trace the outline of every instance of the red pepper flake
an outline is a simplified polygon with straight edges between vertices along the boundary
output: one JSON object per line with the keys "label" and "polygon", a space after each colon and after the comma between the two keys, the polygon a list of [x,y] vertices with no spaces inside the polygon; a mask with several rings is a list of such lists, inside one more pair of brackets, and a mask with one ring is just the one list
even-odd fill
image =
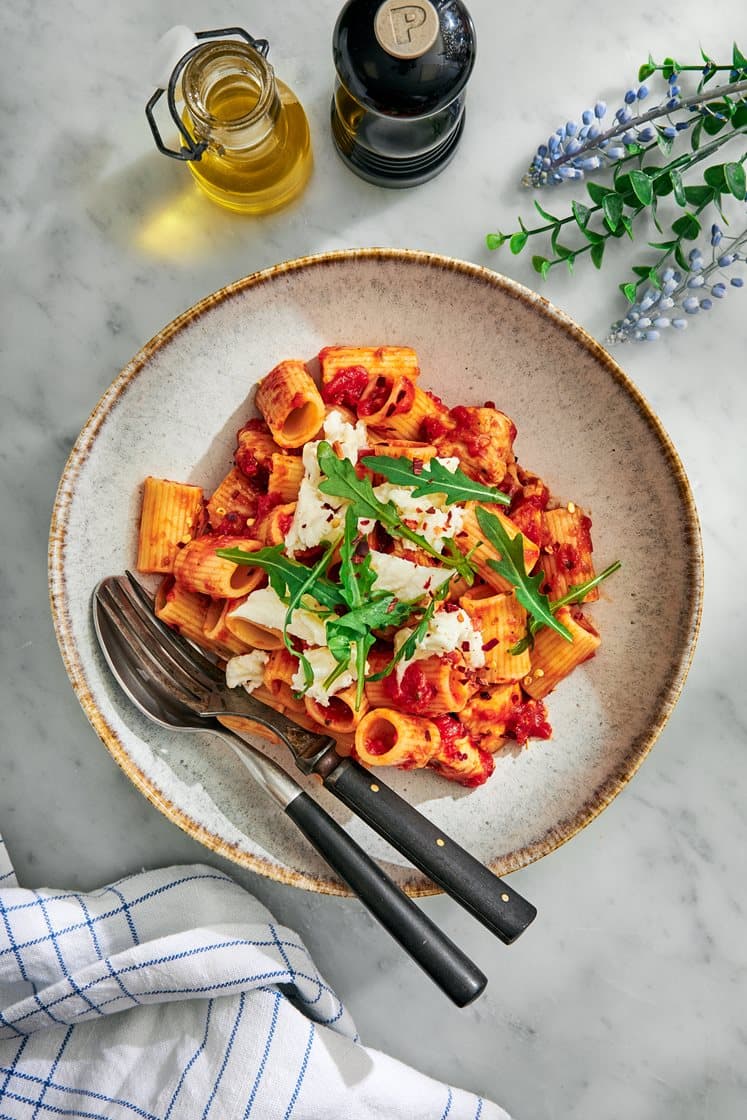
{"label": "red pepper flake", "polygon": [[453,602],[447,602],[443,604],[441,609],[446,613],[453,613],[459,610],[459,605]]}
{"label": "red pepper flake", "polygon": [[213,535],[246,536],[246,518],[238,513],[233,511],[227,513],[217,525],[212,530]]}
{"label": "red pepper flake", "polygon": [[499,641],[498,637],[494,637],[482,645],[483,652],[488,652],[497,646]]}
{"label": "red pepper flake", "polygon": [[488,400],[484,402],[484,407],[490,409],[497,410],[496,401]]}
{"label": "red pepper flake", "polygon": [[466,640],[461,643],[461,647],[462,651],[467,652],[470,650],[470,642]]}
{"label": "red pepper flake", "polygon": [[424,460],[415,457],[412,461],[412,470],[415,475],[420,475],[423,473],[424,465]]}

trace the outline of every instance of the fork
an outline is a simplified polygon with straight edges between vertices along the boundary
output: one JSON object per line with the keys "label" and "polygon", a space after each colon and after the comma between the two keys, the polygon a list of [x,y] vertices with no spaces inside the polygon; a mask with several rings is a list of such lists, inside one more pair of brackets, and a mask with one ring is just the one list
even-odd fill
{"label": "fork", "polygon": [[108,586],[117,597],[119,608],[139,634],[144,656],[148,658],[154,674],[204,719],[238,716],[259,725],[281,739],[292,752],[297,767],[305,774],[320,775],[325,787],[506,944],[511,944],[537,916],[535,907],[384,783],[352,759],[339,756],[334,738],[304,729],[242,690],[227,689],[224,672],[188,642],[154,616],[152,598],[129,571],[125,576],[109,578]]}
{"label": "fork", "polygon": [[144,715],[161,726],[174,731],[213,732],[226,741],[251,776],[269,796],[275,800],[324,859],[348,885],[379,922],[458,1007],[466,1006],[484,990],[488,979],[455,943],[432,922],[361,847],[276,763],[214,718],[201,716],[186,702],[182,684],[171,680],[127,606],[129,600],[122,593],[121,579],[110,577],[97,585],[93,597],[93,625],[103,654],[121,689]]}

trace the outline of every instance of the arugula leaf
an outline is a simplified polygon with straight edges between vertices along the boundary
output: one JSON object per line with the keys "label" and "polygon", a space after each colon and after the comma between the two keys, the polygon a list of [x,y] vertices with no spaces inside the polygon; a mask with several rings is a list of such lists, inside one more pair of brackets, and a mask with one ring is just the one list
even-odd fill
{"label": "arugula leaf", "polygon": [[458,550],[447,557],[439,553],[424,537],[410,529],[401,520],[395,504],[391,501],[383,503],[375,495],[369,478],[359,479],[354,465],[348,459],[339,459],[328,442],[321,440],[317,453],[320,470],[326,477],[318,485],[322,493],[349,501],[355,518],[376,520],[391,533],[409,540],[445,565],[456,569],[471,585],[475,575],[467,560]]}
{"label": "arugula leaf", "polygon": [[478,506],[476,513],[477,519],[484,536],[497,550],[501,555],[499,560],[488,560],[489,566],[511,583],[515,590],[516,598],[534,618],[553,629],[568,641],[572,642],[572,636],[566,627],[554,617],[549,598],[539,590],[545,573],[540,572],[530,576],[526,571],[524,557],[524,537],[520,532],[512,539],[497,517]]}
{"label": "arugula leaf", "polygon": [[345,601],[340,588],[324,577],[316,577],[312,585],[308,585],[308,579],[312,569],[285,555],[283,544],[264,548],[251,553],[236,547],[217,550],[217,555],[238,564],[260,567],[267,572],[270,584],[280,598],[287,602],[294,597],[300,587],[313,596],[319,604],[333,610],[343,605]]}
{"label": "arugula leaf", "polygon": [[436,493],[444,494],[447,505],[457,502],[475,501],[506,505],[510,504],[510,498],[503,492],[475,481],[468,476],[458,467],[453,471],[435,458],[423,466],[421,471],[416,472],[410,459],[385,456],[368,456],[362,460],[364,465],[384,477],[391,483],[413,488],[413,496],[417,498]]}
{"label": "arugula leaf", "polygon": [[294,610],[299,606],[304,595],[308,593],[328,565],[331,554],[337,546],[338,541],[332,541],[328,545],[317,562],[312,569],[307,569],[308,575],[306,581],[297,587],[290,599],[283,626],[283,639],[285,646],[290,653],[299,657],[304,676],[305,688],[309,688],[313,681],[313,670],[311,664],[303,653],[297,653],[291,641],[288,631]]}
{"label": "arugula leaf", "polygon": [[[581,584],[571,586],[565,595],[550,605],[553,612],[557,611],[560,607],[583,602],[587,593],[621,568],[621,561],[616,561],[595,576]],[[507,651],[512,655],[517,655],[522,653],[533,646],[536,634],[545,624],[532,617],[529,621],[526,635]]]}
{"label": "arugula leaf", "polygon": [[377,576],[371,566],[371,558],[368,552],[359,558],[355,557],[355,547],[359,537],[357,526],[357,516],[350,506],[346,512],[343,537],[340,553],[341,563],[339,576],[342,587],[342,594],[348,606],[351,610],[360,606],[371,592]]}

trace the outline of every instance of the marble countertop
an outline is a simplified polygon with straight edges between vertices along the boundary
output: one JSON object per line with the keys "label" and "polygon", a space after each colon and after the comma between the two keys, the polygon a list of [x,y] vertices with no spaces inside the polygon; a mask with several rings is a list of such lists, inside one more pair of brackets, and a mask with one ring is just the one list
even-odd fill
{"label": "marble countertop", "polygon": [[[267,5],[165,0],[108,6],[77,0],[74,5],[6,5],[1,17],[4,47],[2,246],[3,369],[0,603],[3,623],[1,827],[24,885],[93,887],[139,868],[199,860],[224,866],[306,939],[320,967],[349,1006],[364,1040],[434,1075],[495,1099],[523,1120],[738,1120],[747,1110],[747,945],[743,891],[747,840],[744,663],[736,648],[747,621],[738,579],[744,559],[744,432],[747,295],[736,293],[686,334],[615,354],[657,411],[684,460],[701,514],[707,569],[705,609],[699,646],[683,696],[657,745],[629,786],[596,821],[564,847],[513,877],[514,884],[540,908],[540,920],[508,951],[445,898],[428,899],[423,906],[490,974],[488,993],[465,1012],[453,1009],[353,901],[309,895],[228,866],[172,826],[132,788],[91,730],[68,683],[54,638],[47,600],[46,540],[56,484],[76,435],[98,398],[124,364],[159,328],[208,292],[252,271],[291,257],[346,246],[390,245],[435,251],[489,265],[535,287],[528,257],[489,254],[483,236],[532,206],[516,184],[539,138],[600,95],[613,104],[647,54],[696,55],[700,40],[713,54],[727,54],[744,12],[741,0],[721,0],[717,27],[697,0],[669,8],[604,0],[586,9],[540,0],[529,6],[471,0],[481,51],[470,87],[468,123],[458,156],[442,176],[415,191],[386,191],[360,182],[337,161],[329,134],[330,36],[338,5],[332,0]],[[314,178],[300,205],[265,221],[236,219],[187,189],[188,172],[155,152],[144,117],[150,44],[170,25],[220,26],[235,21],[270,39],[277,72],[298,92],[310,115],[316,158]],[[619,310],[615,271],[579,268],[577,277],[553,276],[542,291],[599,339]]]}

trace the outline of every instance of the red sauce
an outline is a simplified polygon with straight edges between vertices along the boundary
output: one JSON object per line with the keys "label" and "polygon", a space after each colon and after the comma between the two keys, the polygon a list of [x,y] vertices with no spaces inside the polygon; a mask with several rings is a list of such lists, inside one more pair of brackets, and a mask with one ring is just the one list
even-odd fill
{"label": "red sauce", "polygon": [[474,409],[463,406],[457,406],[451,410],[450,415],[456,426],[455,435],[465,446],[471,457],[478,458],[484,454],[490,443],[489,437],[480,431],[478,414]]}
{"label": "red sauce", "polygon": [[543,499],[540,495],[533,495],[520,501],[511,509],[510,518],[519,528],[524,536],[541,547],[543,543],[544,536],[542,522],[542,512],[547,502],[547,498]]}
{"label": "red sauce", "polygon": [[278,526],[283,537],[287,536],[293,521],[293,514],[289,513],[285,513],[280,515],[278,519]]}
{"label": "red sauce", "polygon": [[277,505],[281,504],[282,500],[280,493],[270,493],[259,495],[257,501],[256,520],[258,521],[267,516]]}
{"label": "red sauce", "polygon": [[358,416],[369,416],[381,411],[391,394],[392,386],[386,378],[379,376],[371,384],[365,395],[357,404]]}
{"label": "red sauce", "polygon": [[227,513],[217,525],[211,530],[215,535],[243,536],[247,535],[247,518],[234,511]]}
{"label": "red sauce", "polygon": [[517,704],[508,717],[505,730],[507,735],[521,745],[525,744],[529,738],[549,739],[553,731],[547,720],[547,714],[544,704],[539,700],[531,699],[525,702]]}
{"label": "red sauce", "polygon": [[390,673],[383,681],[385,690],[395,705],[412,714],[422,714],[433,699],[436,693],[436,688],[426,677],[421,667],[416,661],[407,667],[400,683],[395,672]]}
{"label": "red sauce", "polygon": [[559,566],[569,572],[575,571],[579,565],[580,558],[578,549],[573,545],[567,542],[560,545],[555,553]]}
{"label": "red sauce", "polygon": [[442,751],[446,757],[464,759],[466,755],[459,752],[455,745],[458,738],[464,740],[469,734],[462,721],[455,715],[449,713],[432,718],[438,728],[441,737]]}
{"label": "red sauce", "polygon": [[446,434],[451,430],[449,424],[444,422],[441,416],[426,416],[422,421],[419,434],[421,439],[428,443],[432,443],[442,436]]}
{"label": "red sauce", "polygon": [[378,756],[388,753],[392,748],[393,744],[382,739],[375,737],[366,740],[366,749],[368,753]]}
{"label": "red sauce", "polygon": [[336,404],[355,408],[363,392],[368,385],[369,374],[362,366],[352,366],[343,368],[337,371],[331,381],[321,386],[321,394],[326,404]]}
{"label": "red sauce", "polygon": [[461,780],[459,783],[468,788],[474,788],[485,783],[494,771],[495,763],[494,756],[480,747],[476,748],[480,761],[480,769],[468,777]]}
{"label": "red sauce", "polygon": [[252,418],[246,422],[237,434],[237,441],[240,441],[243,432],[248,431],[262,432],[269,435],[269,428],[265,422],[265,421],[259,418]]}

